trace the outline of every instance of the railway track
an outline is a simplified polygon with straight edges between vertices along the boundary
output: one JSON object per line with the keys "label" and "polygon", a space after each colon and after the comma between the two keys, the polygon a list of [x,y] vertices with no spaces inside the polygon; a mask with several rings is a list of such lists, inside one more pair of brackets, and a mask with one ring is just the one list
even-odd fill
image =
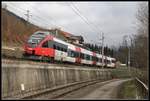
{"label": "railway track", "polygon": [[86,81],[73,83],[62,86],[56,88],[48,89],[34,93],[23,96],[20,98],[18,99],[56,99],[70,93],[75,91],[79,89],[81,89],[87,86],[93,85],[97,83],[100,83],[101,81],[101,85],[104,85],[113,81],[117,81],[119,79],[115,79],[106,81],[98,80]]}

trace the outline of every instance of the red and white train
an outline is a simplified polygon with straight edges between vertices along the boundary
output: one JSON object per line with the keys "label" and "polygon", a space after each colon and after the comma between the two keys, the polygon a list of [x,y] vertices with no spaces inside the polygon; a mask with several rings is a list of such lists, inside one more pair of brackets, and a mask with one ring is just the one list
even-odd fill
{"label": "red and white train", "polygon": [[[98,66],[102,66],[102,59],[102,55],[88,50],[74,45],[61,40],[51,35],[50,32],[42,31],[38,31],[31,35],[30,37],[26,43],[24,47],[24,55],[28,57],[28,58],[35,59],[41,59],[53,61],[58,61],[74,63],[80,64],[93,65]],[[103,65],[106,67],[115,68],[115,58],[111,58],[111,57],[104,56],[104,63]]]}

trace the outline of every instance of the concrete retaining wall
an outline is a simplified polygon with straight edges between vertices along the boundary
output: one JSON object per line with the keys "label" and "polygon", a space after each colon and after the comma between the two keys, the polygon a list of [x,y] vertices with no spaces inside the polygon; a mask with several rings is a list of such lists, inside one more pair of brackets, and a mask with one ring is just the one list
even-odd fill
{"label": "concrete retaining wall", "polygon": [[35,92],[38,90],[56,87],[57,86],[63,85],[76,82],[91,80],[98,79],[111,79],[111,73],[108,71],[104,71],[102,74],[102,70],[98,69],[92,69],[80,68],[76,68],[54,67],[46,65],[37,65],[19,64],[2,64],[2,97],[5,98],[9,97],[13,97],[16,95],[20,95],[20,96],[25,93],[31,92]]}

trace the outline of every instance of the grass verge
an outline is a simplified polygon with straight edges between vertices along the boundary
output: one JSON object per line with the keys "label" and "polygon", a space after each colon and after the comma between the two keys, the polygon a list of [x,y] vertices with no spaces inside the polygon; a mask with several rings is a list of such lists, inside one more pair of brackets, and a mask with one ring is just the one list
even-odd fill
{"label": "grass verge", "polygon": [[121,99],[132,99],[130,100],[134,99],[137,99],[138,97],[138,92],[137,88],[135,84],[135,81],[133,80],[125,82],[120,86],[118,93],[119,91],[118,96],[118,98]]}

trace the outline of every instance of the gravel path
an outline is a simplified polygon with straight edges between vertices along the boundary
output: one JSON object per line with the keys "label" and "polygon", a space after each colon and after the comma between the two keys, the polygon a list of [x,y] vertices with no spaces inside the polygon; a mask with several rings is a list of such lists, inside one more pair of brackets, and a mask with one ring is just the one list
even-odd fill
{"label": "gravel path", "polygon": [[111,99],[109,100],[113,99],[117,99],[117,93],[119,92],[117,92],[120,85],[124,82],[129,80],[131,79],[118,79],[116,80],[116,79],[111,82],[107,82],[109,83],[103,85],[102,83],[98,83],[94,85],[89,86],[78,90],[68,94],[60,98],[58,98],[59,100],[62,99],[60,100],[67,99],[74,99],[72,100],[77,99],[77,100],[79,99],[83,100],[87,99],[85,100],[92,99]]}

